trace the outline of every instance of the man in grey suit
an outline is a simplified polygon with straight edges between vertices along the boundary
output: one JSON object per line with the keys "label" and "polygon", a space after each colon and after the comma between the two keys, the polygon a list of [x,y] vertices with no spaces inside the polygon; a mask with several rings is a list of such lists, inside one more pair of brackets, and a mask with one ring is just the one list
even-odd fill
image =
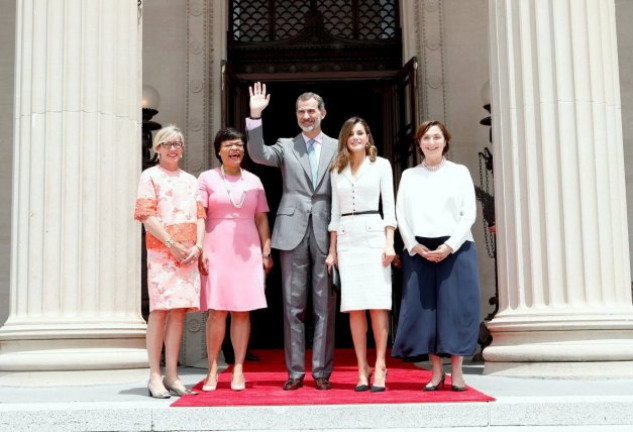
{"label": "man in grey suit", "polygon": [[284,331],[285,359],[289,377],[283,385],[284,390],[295,390],[302,387],[305,374],[305,321],[309,285],[311,290],[315,324],[313,341],[312,372],[317,389],[326,390],[332,388],[329,379],[333,367],[335,307],[336,299],[329,280],[325,262],[329,246],[329,234],[327,230],[330,218],[331,192],[329,169],[338,149],[338,141],[322,133],[321,120],[325,118],[326,112],[322,98],[314,93],[305,93],[299,96],[296,103],[297,122],[303,132],[293,138],[280,138],[272,147],[264,144],[261,114],[271,101],[264,84],[257,82],[250,89],[250,117],[246,121],[248,136],[247,148],[251,159],[257,163],[281,168],[283,180],[283,193],[276,216],[272,239],[272,247],[280,250],[282,277],[282,295],[284,307]]}

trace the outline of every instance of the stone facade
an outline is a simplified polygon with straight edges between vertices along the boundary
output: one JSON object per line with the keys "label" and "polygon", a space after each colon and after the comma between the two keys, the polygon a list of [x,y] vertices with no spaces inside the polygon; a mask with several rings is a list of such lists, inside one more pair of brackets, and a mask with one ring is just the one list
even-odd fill
{"label": "stone facade", "polygon": [[[610,85],[621,88],[622,101],[620,125],[612,112],[605,114],[609,121],[609,130],[615,130],[615,135],[605,134],[609,137],[608,145],[616,156],[608,163],[610,183],[599,183],[604,176],[604,164],[594,168],[591,175],[596,179],[599,190],[591,197],[587,208],[581,206],[583,222],[590,221],[588,226],[601,234],[599,238],[586,237],[580,244],[571,233],[558,238],[558,243],[553,245],[544,240],[546,234],[533,235],[533,213],[506,215],[500,228],[506,230],[498,239],[504,243],[504,256],[500,263],[502,310],[498,320],[492,323],[492,328],[504,332],[510,323],[502,320],[515,320],[514,310],[527,307],[524,299],[526,286],[530,287],[533,296],[551,298],[567,308],[570,302],[575,305],[579,294],[583,304],[578,310],[580,314],[591,315],[595,312],[603,316],[603,308],[615,303],[621,310],[620,318],[612,316],[615,320],[627,319],[631,305],[629,272],[625,267],[630,266],[627,221],[633,221],[633,212],[627,211],[624,204],[633,191],[632,170],[624,171],[633,155],[633,85],[630,73],[622,73],[633,69],[633,57],[631,47],[633,31],[626,23],[633,15],[633,5],[626,0],[586,1],[590,13],[598,11],[605,21],[611,24],[611,30],[604,26],[596,29],[601,41],[588,40],[591,44],[604,43],[611,56],[600,60],[610,68]],[[85,172],[90,163],[105,161],[106,165],[97,167],[96,175],[108,176],[107,172],[114,169],[111,154],[92,150],[93,162],[87,157],[64,162],[72,169],[49,173],[43,167],[48,167],[37,149],[32,152],[33,165],[25,167],[14,161],[14,148],[24,152],[23,148],[39,144],[23,133],[16,133],[14,138],[13,123],[20,124],[19,120],[24,113],[21,108],[22,89],[17,93],[12,85],[16,70],[23,83],[30,79],[32,86],[48,86],[53,93],[60,90],[55,83],[56,74],[47,78],[24,73],[27,66],[14,59],[23,57],[24,43],[31,37],[30,33],[15,33],[16,25],[23,25],[22,18],[23,11],[19,9],[0,15],[2,41],[15,41],[15,34],[21,34],[16,53],[11,42],[0,45],[0,105],[4,114],[0,119],[0,154],[0,175],[3,183],[14,186],[2,188],[0,198],[4,202],[14,204],[0,208],[0,294],[0,298],[9,300],[0,303],[0,323],[9,318],[0,332],[0,357],[4,356],[9,346],[6,336],[18,316],[41,323],[42,319],[30,313],[32,305],[20,306],[22,301],[20,292],[34,285],[27,279],[52,274],[71,274],[73,268],[95,269],[96,276],[95,290],[101,293],[109,290],[98,288],[118,286],[125,291],[124,296],[130,295],[130,301],[123,308],[126,322],[133,328],[133,340],[142,334],[142,324],[135,319],[138,313],[136,299],[139,288],[140,261],[137,252],[131,252],[120,279],[113,279],[111,272],[100,271],[96,263],[102,260],[112,263],[119,262],[107,253],[115,254],[114,249],[107,249],[107,242],[119,245],[117,251],[128,250],[138,250],[138,240],[118,237],[114,234],[104,231],[101,235],[109,238],[104,245],[91,250],[83,248],[88,254],[85,262],[67,247],[62,247],[58,257],[50,262],[45,273],[32,267],[27,270],[19,270],[24,256],[35,253],[37,245],[20,242],[16,237],[20,229],[26,229],[30,237],[48,244],[58,241],[62,244],[74,241],[81,243],[82,239],[74,239],[67,229],[53,235],[40,224],[33,224],[27,229],[14,223],[13,235],[9,223],[9,215],[13,212],[20,221],[27,219],[35,203],[23,201],[27,195],[32,199],[43,193],[36,184],[28,186],[37,190],[23,190],[35,176],[46,175],[45,179],[54,185],[67,175],[78,179],[76,186],[98,180],[77,178],[79,172]],[[403,63],[415,56],[419,59],[418,80],[421,89],[419,104],[422,109],[422,118],[439,118],[448,124],[454,136],[451,153],[453,159],[468,166],[477,185],[478,169],[478,152],[489,145],[488,138],[489,129],[479,124],[479,120],[489,115],[483,108],[480,93],[489,78],[503,73],[510,80],[523,79],[527,86],[536,82],[525,75],[507,75],[518,71],[508,71],[499,65],[507,64],[508,58],[494,60],[495,48],[511,46],[510,37],[524,37],[526,41],[533,43],[532,36],[511,34],[505,39],[499,39],[493,35],[493,44],[489,45],[489,28],[503,28],[502,14],[498,11],[509,11],[515,16],[526,11],[517,6],[518,2],[510,0],[497,1],[479,0],[437,0],[413,1],[401,0],[400,4],[403,35]],[[130,27],[142,23],[137,29],[142,30],[143,42],[138,44],[136,51],[128,45],[128,51],[122,55],[121,67],[128,78],[141,73],[134,61],[142,59],[142,80],[158,89],[161,96],[161,106],[154,120],[162,124],[175,123],[185,130],[188,145],[183,168],[195,174],[214,166],[217,162],[209,148],[210,140],[220,124],[221,116],[222,61],[226,58],[227,3],[208,0],[190,0],[179,2],[168,0],[146,0],[138,7],[126,11],[125,21]],[[111,128],[117,142],[123,140],[130,143],[127,155],[134,155],[134,148],[140,147],[140,138],[138,134],[138,112],[134,116],[130,114],[138,95],[141,79],[130,78],[126,83],[119,82],[111,84],[117,89],[117,101],[123,104],[111,110],[101,111],[88,107],[84,115],[76,114],[82,111],[82,106],[65,108],[62,104],[57,115],[56,107],[48,108],[43,100],[36,100],[43,108],[30,111],[29,116],[36,116],[48,112],[46,133],[42,130],[38,139],[48,138],[51,130],[67,131],[56,136],[49,145],[61,152],[68,148],[76,149],[77,141],[104,142],[108,141],[108,136],[96,136],[78,135],[80,130],[94,131],[95,121],[88,113],[105,118],[112,113],[129,120],[129,124],[114,124]],[[532,141],[511,134],[505,135],[498,130],[494,150],[497,157],[497,190],[501,191],[511,180],[519,182],[519,189],[536,188],[533,199],[546,204],[547,208],[557,207],[557,200],[544,193],[552,191],[540,183],[533,184],[526,181],[535,177],[545,177],[552,169],[561,171],[565,165],[561,159],[551,160],[537,151],[524,171],[520,171],[516,165],[522,156],[508,153],[513,148]],[[182,358],[185,364],[204,364],[204,314],[192,314],[188,319]],[[484,317],[491,309],[486,300],[494,293],[494,264],[484,251],[484,227],[479,219],[473,230],[479,249],[480,265],[482,281],[482,310]],[[141,165],[135,154],[126,164],[124,185],[115,191],[126,196],[125,203],[115,218],[130,233],[138,231],[131,226],[129,207],[133,201],[132,184],[136,183],[137,174],[134,170]],[[43,301],[68,301],[74,296],[83,296],[85,287],[81,278],[52,288],[39,289],[43,294],[37,294]],[[516,266],[524,264],[525,258],[533,265],[547,263],[551,279],[547,282],[534,282],[533,278],[525,280],[525,272],[518,272]],[[596,217],[606,198],[608,206],[620,205],[619,210],[611,213],[617,215],[616,223],[606,229],[602,223],[604,216]],[[491,83],[497,105],[494,118],[505,121],[504,110],[514,110],[514,105],[504,106],[499,98],[499,80]],[[508,192],[498,194],[503,197],[504,204],[498,203],[498,213],[510,203],[516,209],[524,195]],[[498,348],[506,336],[514,336],[503,333],[488,353],[490,362],[504,363],[503,353],[499,354]],[[590,272],[580,284],[572,283],[577,275],[571,270],[578,265],[588,268]],[[102,64],[105,60],[87,52],[79,60],[89,66]],[[61,215],[55,226],[70,226],[80,214]],[[597,340],[619,339],[613,327],[605,328],[608,334],[596,333]],[[68,195],[61,194],[61,189],[52,189],[50,185],[46,192],[65,199],[63,205],[77,206],[79,203],[68,203]],[[67,70],[66,82],[72,82],[72,78],[84,72],[76,71],[71,64]],[[594,245],[597,240],[601,250],[609,250],[614,263],[607,263],[609,256],[596,253]],[[94,316],[97,320],[110,320],[109,312],[96,309]],[[555,28],[556,34],[563,38],[572,36],[570,29]],[[113,193],[105,192],[100,205],[108,206]],[[586,251],[585,256],[575,261],[570,258],[571,252]],[[567,79],[587,73],[576,69],[568,72]],[[571,268],[561,275],[556,277],[555,266]],[[529,357],[529,362],[557,360],[545,357]],[[108,97],[108,89],[93,96],[95,100]],[[619,95],[609,94],[611,103],[619,106]],[[595,307],[594,296],[599,297],[598,307],[587,314],[587,306]],[[518,362],[526,356],[520,353],[516,358],[512,353],[510,362]],[[548,219],[546,225],[550,230],[560,218],[554,217],[554,222]],[[36,3],[28,1],[17,2],[20,8]],[[583,149],[593,150],[592,143],[583,141]],[[553,71],[542,66],[541,74],[552,75]],[[551,334],[549,326],[542,335],[547,341]],[[63,316],[73,309],[60,308],[58,313]],[[509,345],[518,345],[523,341],[510,338]],[[47,256],[56,256],[52,249],[43,249]],[[102,0],[102,6],[111,12],[110,3]],[[565,315],[563,321],[574,321],[576,316]],[[548,312],[538,320],[548,321],[550,317]],[[594,121],[597,125],[604,133],[606,126]],[[70,20],[84,19],[74,16],[63,17]],[[556,282],[555,277],[566,279],[564,283]],[[538,226],[541,230],[543,220],[537,218]],[[569,127],[559,121],[554,126]],[[65,32],[79,31],[71,26]],[[592,264],[592,258],[598,258],[599,264]],[[528,255],[519,255],[519,251],[529,251]],[[510,226],[513,230],[512,237],[507,233]],[[10,273],[10,261],[14,267],[14,273]],[[513,51],[520,51],[520,46],[513,46]],[[542,273],[542,269],[535,268],[531,271]],[[609,357],[604,359],[621,360],[626,359]],[[586,165],[577,165],[575,169],[579,170]],[[10,246],[12,240],[14,244],[13,255]],[[124,49],[114,45],[113,50]],[[532,128],[530,133],[534,135],[537,131]],[[64,118],[68,118],[69,123],[64,123]],[[558,192],[563,190],[559,183]],[[42,78],[44,83],[36,84]],[[590,67],[579,65],[575,68]],[[41,169],[46,174],[38,174]],[[529,301],[530,306],[537,303]],[[609,188],[617,186],[615,191]],[[579,132],[587,133],[582,128]],[[537,11],[527,10],[533,14]],[[53,16],[54,21],[60,17]]]}

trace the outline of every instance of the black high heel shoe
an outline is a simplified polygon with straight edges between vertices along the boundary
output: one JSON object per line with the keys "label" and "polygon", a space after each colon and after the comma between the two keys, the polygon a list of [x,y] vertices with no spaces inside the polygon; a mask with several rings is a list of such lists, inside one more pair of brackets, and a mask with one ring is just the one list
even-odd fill
{"label": "black high heel shoe", "polygon": [[425,391],[437,391],[441,385],[442,389],[446,388],[445,387],[445,382],[446,376],[443,372],[440,380],[437,385],[432,385],[432,380],[427,383],[423,389]]}
{"label": "black high heel shoe", "polygon": [[369,370],[366,374],[366,376],[367,384],[358,384],[354,389],[355,392],[362,392],[370,390],[369,381],[370,383],[372,372],[373,372],[370,368]]}
{"label": "black high heel shoe", "polygon": [[[383,392],[386,390],[386,386],[385,385],[379,386],[372,384],[370,390],[372,392]],[[388,372],[385,368],[384,373],[384,379],[386,383],[386,379]],[[374,377],[374,383],[377,375],[375,372]]]}
{"label": "black high heel shoe", "polygon": [[467,387],[465,386],[458,386],[451,384],[451,390],[455,392],[462,392],[466,391]]}

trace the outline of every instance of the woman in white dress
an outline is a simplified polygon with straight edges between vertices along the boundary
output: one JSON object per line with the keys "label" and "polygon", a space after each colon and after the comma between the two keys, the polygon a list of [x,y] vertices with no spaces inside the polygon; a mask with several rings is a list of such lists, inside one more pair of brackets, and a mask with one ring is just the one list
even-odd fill
{"label": "woman in white dress", "polygon": [[[354,391],[384,391],[387,372],[385,360],[389,325],[388,314],[392,304],[391,271],[390,265],[395,257],[393,242],[396,225],[393,182],[393,175],[389,161],[377,156],[377,150],[367,122],[359,117],[352,117],[343,124],[339,137],[339,151],[331,172],[332,194],[331,220],[329,227],[331,242],[326,264],[331,273],[333,264],[339,267],[341,282],[341,312],[349,312],[351,332],[358,364],[359,381]],[[369,310],[376,347],[376,358],[373,384],[369,383],[372,372],[367,360],[367,310]],[[380,214],[379,203],[382,198],[383,219]]]}

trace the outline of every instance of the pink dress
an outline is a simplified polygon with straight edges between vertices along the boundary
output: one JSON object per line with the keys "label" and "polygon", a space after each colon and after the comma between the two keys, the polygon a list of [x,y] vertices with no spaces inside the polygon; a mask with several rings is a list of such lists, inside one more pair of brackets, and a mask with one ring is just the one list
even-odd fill
{"label": "pink dress", "polygon": [[[209,258],[209,276],[202,275],[201,310],[250,311],[267,307],[264,286],[264,276],[261,241],[255,222],[255,214],[269,211],[263,186],[259,177],[242,169],[243,182],[239,176],[226,175],[226,186],[222,179],[220,168],[202,172],[198,178],[202,203],[207,209],[206,230],[203,247]],[[244,203],[240,209],[231,202],[227,190],[227,185],[235,204],[239,204],[242,191],[246,191]]]}
{"label": "pink dress", "polygon": [[[197,230],[196,226],[198,218],[204,218],[205,214],[198,192],[198,183],[195,177],[181,170],[173,172],[154,166],[144,171],[141,175],[135,209],[134,218],[142,223],[151,215],[159,218],[174,241],[184,244],[188,249],[196,244]],[[190,312],[199,311],[200,285],[200,277],[196,261],[187,265],[183,265],[176,261],[167,247],[150,233],[146,232],[148,287],[150,310],[167,310],[184,308]]]}

